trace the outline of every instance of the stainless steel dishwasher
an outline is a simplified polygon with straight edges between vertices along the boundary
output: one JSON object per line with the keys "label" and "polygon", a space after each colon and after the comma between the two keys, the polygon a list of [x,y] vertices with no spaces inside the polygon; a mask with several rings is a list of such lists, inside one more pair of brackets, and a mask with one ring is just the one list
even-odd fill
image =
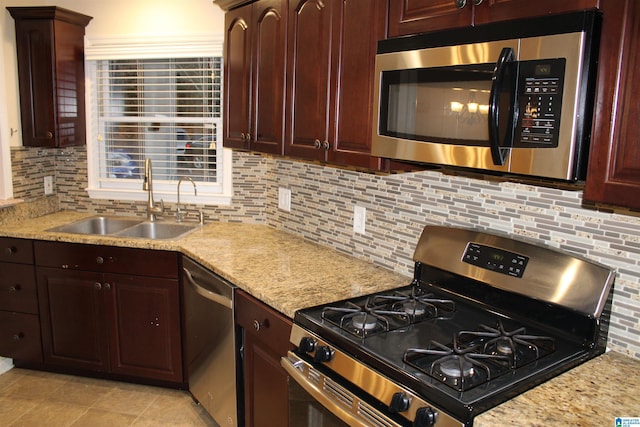
{"label": "stainless steel dishwasher", "polygon": [[183,257],[183,293],[185,336],[183,341],[188,384],[190,393],[207,411],[221,427],[240,425],[238,409],[238,366],[236,362],[237,350],[234,320],[234,290],[235,286],[187,257]]}

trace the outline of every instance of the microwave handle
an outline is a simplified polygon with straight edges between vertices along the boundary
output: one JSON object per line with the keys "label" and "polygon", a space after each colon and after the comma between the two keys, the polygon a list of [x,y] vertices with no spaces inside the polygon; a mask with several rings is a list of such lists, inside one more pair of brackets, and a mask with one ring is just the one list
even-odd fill
{"label": "microwave handle", "polygon": [[[500,99],[509,67],[508,63],[514,60],[514,53],[512,47],[506,47],[502,49],[495,67],[492,79],[492,85],[489,103],[489,141],[492,159],[495,165],[504,165],[507,155],[512,144],[512,138],[508,137],[506,141],[502,142],[500,136],[500,114],[505,114],[500,109]],[[511,116],[507,122],[511,124],[513,120],[514,109],[512,107],[508,113]],[[513,129],[508,129],[506,135],[510,135]],[[507,82],[511,88],[515,86]]]}

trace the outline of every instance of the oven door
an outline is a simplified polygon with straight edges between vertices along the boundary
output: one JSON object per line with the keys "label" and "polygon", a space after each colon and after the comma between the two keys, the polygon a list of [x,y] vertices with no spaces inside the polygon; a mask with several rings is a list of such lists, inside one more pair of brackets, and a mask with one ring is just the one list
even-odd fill
{"label": "oven door", "polygon": [[281,359],[281,364],[290,376],[292,380],[289,386],[289,400],[290,410],[289,427],[340,427],[344,426],[361,427],[401,427],[410,424],[404,424],[397,420],[391,419],[392,415],[384,413],[336,381],[317,369],[294,353],[290,351],[287,356]]}

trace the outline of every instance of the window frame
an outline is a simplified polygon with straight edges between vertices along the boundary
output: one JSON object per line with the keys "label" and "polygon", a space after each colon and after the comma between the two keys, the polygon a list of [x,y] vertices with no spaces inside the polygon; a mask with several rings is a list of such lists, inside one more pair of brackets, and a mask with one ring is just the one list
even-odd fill
{"label": "window frame", "polygon": [[[85,38],[86,95],[87,115],[87,162],[88,184],[87,191],[91,199],[145,201],[148,193],[142,189],[142,180],[126,180],[120,179],[106,180],[99,177],[100,142],[96,140],[97,132],[97,108],[96,75],[97,60],[184,58],[215,56],[222,56],[223,36],[216,36],[160,38],[156,37],[114,38]],[[194,195],[193,190],[185,188],[181,193],[181,203],[189,203],[203,205],[230,205],[233,196],[232,173],[232,150],[221,147],[219,160],[221,164],[221,193],[207,193],[201,190],[206,187],[206,183],[196,181],[198,188],[198,196]],[[177,202],[177,181],[154,181],[154,198],[169,202]],[[102,186],[103,181],[114,184],[107,187]],[[222,133],[220,128],[220,137],[217,143],[222,145]]]}

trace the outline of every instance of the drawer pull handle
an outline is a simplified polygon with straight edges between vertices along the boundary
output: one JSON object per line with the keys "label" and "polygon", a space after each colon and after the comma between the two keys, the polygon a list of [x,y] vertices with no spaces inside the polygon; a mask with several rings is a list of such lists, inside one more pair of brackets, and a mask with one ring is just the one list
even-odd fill
{"label": "drawer pull handle", "polygon": [[14,293],[20,291],[22,289],[20,284],[16,284],[11,286],[10,285],[9,291]]}
{"label": "drawer pull handle", "polygon": [[21,333],[14,334],[12,338],[13,338],[14,341],[19,341],[23,339],[24,337],[24,333],[20,332]]}
{"label": "drawer pull handle", "polygon": [[257,320],[254,320],[253,323],[254,328],[256,331],[260,331],[263,326],[265,326],[265,322],[261,322]]}

